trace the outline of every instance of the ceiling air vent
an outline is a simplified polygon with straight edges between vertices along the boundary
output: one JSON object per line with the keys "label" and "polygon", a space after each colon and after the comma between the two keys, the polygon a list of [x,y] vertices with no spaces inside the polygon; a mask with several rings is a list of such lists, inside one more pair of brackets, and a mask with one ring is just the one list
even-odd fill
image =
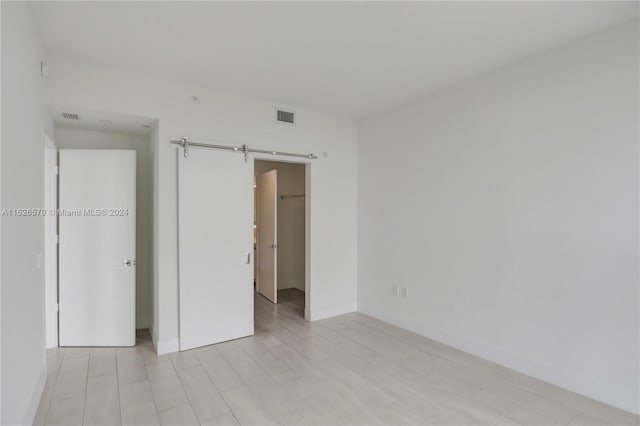
{"label": "ceiling air vent", "polygon": [[72,113],[67,113],[63,112],[62,114],[63,118],[73,120],[79,120],[79,118],[78,114]]}
{"label": "ceiling air vent", "polygon": [[276,120],[279,122],[290,124],[294,124],[295,122],[295,113],[291,111],[281,110],[283,109],[277,109],[276,112]]}

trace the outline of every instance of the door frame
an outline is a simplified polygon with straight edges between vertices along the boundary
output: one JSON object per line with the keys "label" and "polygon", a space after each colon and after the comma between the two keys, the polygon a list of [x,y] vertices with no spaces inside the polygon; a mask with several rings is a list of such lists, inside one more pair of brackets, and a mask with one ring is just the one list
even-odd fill
{"label": "door frame", "polygon": [[46,348],[53,348],[59,346],[58,333],[58,218],[57,214],[58,200],[58,170],[57,147],[53,139],[44,131],[44,208],[46,213],[44,217],[44,243],[45,299],[44,303],[46,339]]}
{"label": "door frame", "polygon": [[[311,162],[304,159],[293,159],[289,157],[275,155],[256,153],[253,157],[255,171],[255,161],[262,161],[284,163],[303,164],[305,167],[305,298],[304,317],[306,321],[310,321],[312,287],[310,271],[310,259],[311,261],[310,250],[311,246],[310,243],[311,239],[310,234],[311,217],[310,213],[311,199]],[[254,210],[256,201],[254,196]]]}

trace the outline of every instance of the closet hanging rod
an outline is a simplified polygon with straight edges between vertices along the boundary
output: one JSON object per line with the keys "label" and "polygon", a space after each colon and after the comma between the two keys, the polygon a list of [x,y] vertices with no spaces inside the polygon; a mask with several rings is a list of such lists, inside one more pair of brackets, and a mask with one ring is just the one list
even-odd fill
{"label": "closet hanging rod", "polygon": [[226,150],[243,153],[245,157],[245,162],[248,161],[248,153],[258,153],[274,155],[313,159],[319,158],[314,153],[306,154],[301,154],[266,150],[250,148],[245,144],[241,146],[232,146],[212,144],[191,141],[187,138],[182,138],[178,140],[171,140],[171,143],[181,146],[184,151],[184,157],[187,158],[189,154],[189,148],[194,147],[218,149]]}
{"label": "closet hanging rod", "polygon": [[305,194],[294,194],[292,195],[280,195],[281,200],[293,198],[304,198],[305,196]]}

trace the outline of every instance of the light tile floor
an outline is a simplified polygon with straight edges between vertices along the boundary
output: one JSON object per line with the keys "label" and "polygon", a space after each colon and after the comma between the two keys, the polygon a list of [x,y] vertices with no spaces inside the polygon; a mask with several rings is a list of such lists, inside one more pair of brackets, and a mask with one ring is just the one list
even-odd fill
{"label": "light tile floor", "polygon": [[147,332],[140,332],[136,348],[60,348],[47,352],[48,380],[37,414],[36,424],[59,425],[265,425],[276,424],[299,425],[393,425],[408,424],[441,425],[638,425],[639,417],[523,375],[358,313],[354,313],[312,323],[305,322],[302,317],[304,293],[294,290],[278,292],[281,303],[275,305],[256,295],[255,336],[170,355],[156,356]]}

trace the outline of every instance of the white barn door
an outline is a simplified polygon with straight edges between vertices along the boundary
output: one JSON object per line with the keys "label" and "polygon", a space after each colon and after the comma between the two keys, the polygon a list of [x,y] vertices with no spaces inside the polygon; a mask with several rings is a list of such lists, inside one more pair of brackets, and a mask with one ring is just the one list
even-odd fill
{"label": "white barn door", "polygon": [[136,150],[74,150],[60,149],[59,202],[60,214],[59,223],[59,346],[135,346],[135,311],[136,197]]}
{"label": "white barn door", "polygon": [[237,153],[211,149],[191,149],[188,158],[184,158],[180,149],[178,162],[179,244],[179,309],[180,351],[252,335],[254,330],[253,311],[253,161],[245,162],[243,156]]}

